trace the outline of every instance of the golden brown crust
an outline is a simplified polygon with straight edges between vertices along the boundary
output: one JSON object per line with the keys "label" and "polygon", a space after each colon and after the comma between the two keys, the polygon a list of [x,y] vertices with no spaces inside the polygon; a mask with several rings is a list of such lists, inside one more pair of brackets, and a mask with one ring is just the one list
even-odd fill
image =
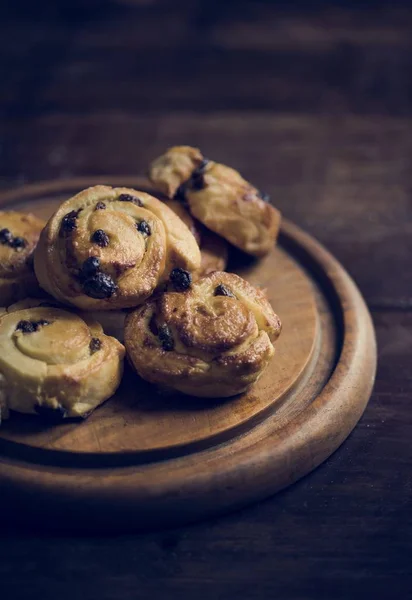
{"label": "golden brown crust", "polygon": [[149,177],[155,188],[171,196],[184,197],[192,215],[213,231],[244,251],[256,256],[261,256],[267,253],[275,243],[280,225],[280,212],[263,200],[258,190],[244,179],[236,170],[221,164],[205,159],[198,149],[184,146],[170,148],[165,154],[154,161],[149,169]]}
{"label": "golden brown crust", "polygon": [[164,154],[153,161],[150,166],[149,176],[156,189],[170,198],[174,197],[178,188],[181,184],[189,179],[194,169],[200,165],[203,159],[203,155],[199,149],[188,146],[176,146],[171,148]]}
{"label": "golden brown crust", "polygon": [[193,218],[182,202],[173,199],[163,200],[187,226],[194,236],[199,246],[201,254],[201,264],[199,270],[193,273],[193,278],[197,279],[215,271],[225,271],[228,260],[228,243],[221,237],[209,230],[198,221]]}
{"label": "golden brown crust", "polygon": [[0,306],[7,306],[28,295],[37,295],[40,291],[33,269],[32,255],[45,223],[31,214],[26,214],[13,211],[0,211]]}
{"label": "golden brown crust", "polygon": [[25,413],[48,414],[62,418],[69,417],[86,416],[100,404],[114,394],[121,380],[125,349],[117,340],[104,334],[100,324],[76,314],[57,308],[42,300],[27,299],[12,306],[0,316],[0,395],[5,408]]}
{"label": "golden brown crust", "polygon": [[35,253],[35,271],[41,286],[57,299],[86,310],[112,310],[137,306],[150,296],[158,285],[167,279],[172,269],[178,266],[192,272],[200,266],[200,252],[195,239],[186,226],[164,203],[144,192],[131,189],[96,186],[83,191],[61,205],[46,225]]}
{"label": "golden brown crust", "polygon": [[215,272],[195,282],[187,292],[167,292],[133,312],[126,318],[125,343],[129,358],[140,376],[151,382],[161,384],[194,396],[213,397],[231,396],[242,392],[259,378],[274,353],[273,343],[280,334],[281,325],[264,294],[236,275],[222,272]]}

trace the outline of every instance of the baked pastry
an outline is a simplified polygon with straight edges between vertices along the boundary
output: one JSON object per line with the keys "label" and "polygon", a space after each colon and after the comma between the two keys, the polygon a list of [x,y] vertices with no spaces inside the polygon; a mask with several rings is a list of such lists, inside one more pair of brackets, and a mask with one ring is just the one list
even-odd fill
{"label": "baked pastry", "polygon": [[[79,316],[87,321],[95,321],[101,325],[105,334],[114,338],[123,343],[124,339],[124,330],[125,320],[130,309],[115,310],[109,311],[81,311],[80,309],[70,308],[71,312],[76,312]],[[39,306],[59,308],[63,310],[69,310],[66,305],[49,296],[44,295],[42,299],[36,298],[29,298],[13,304],[7,310],[17,310]],[[3,312],[7,312],[6,308],[0,307],[0,318]]]}
{"label": "baked pastry", "polygon": [[77,314],[57,308],[46,301],[29,299],[12,306],[0,316],[0,404],[2,408],[2,418],[6,418],[9,409],[25,413],[32,413],[55,419],[86,416],[114,393],[121,381],[125,349],[117,340],[104,334],[101,325],[93,321],[86,321]]}
{"label": "baked pastry", "polygon": [[221,237],[209,230],[198,221],[193,218],[185,207],[183,203],[177,200],[172,199],[166,201],[167,205],[177,214],[190,230],[194,236],[199,246],[201,255],[201,264],[199,270],[192,274],[195,280],[214,271],[225,271],[228,260],[228,243]]}
{"label": "baked pastry", "polygon": [[170,197],[186,202],[192,215],[208,228],[220,235],[245,252],[257,256],[265,255],[274,246],[279,230],[281,217],[279,211],[267,202],[267,197],[249,183],[234,169],[204,158],[199,149],[186,146],[177,146],[171,148],[151,164],[149,172],[150,179],[155,188]]}
{"label": "baked pastry", "polygon": [[200,265],[200,252],[195,239],[185,224],[162,202],[146,193],[125,188],[113,188],[105,186],[96,186],[83,191],[62,204],[43,230],[35,255],[34,266],[40,285],[56,299],[86,310],[111,310],[137,306],[150,296],[158,285],[167,279],[173,268],[196,270]]}
{"label": "baked pastry", "polygon": [[264,294],[236,275],[222,272],[215,272],[193,283],[183,272],[180,278],[175,277],[168,291],[150,300],[127,317],[125,331],[125,343],[129,358],[139,375],[144,379],[191,395],[205,397],[228,397],[242,392],[259,378],[274,353],[273,344],[280,334],[281,325]]}
{"label": "baked pastry", "polygon": [[26,214],[13,211],[0,211],[0,305],[6,306],[28,295],[37,294],[40,290],[33,269],[33,252],[45,223],[31,214]]}

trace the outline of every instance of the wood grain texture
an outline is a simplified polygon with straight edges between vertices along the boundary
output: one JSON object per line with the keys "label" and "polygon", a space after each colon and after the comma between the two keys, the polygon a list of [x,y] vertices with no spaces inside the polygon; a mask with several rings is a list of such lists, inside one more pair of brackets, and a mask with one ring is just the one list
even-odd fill
{"label": "wood grain texture", "polygon": [[[30,417],[15,416],[0,429],[0,481],[3,492],[2,502],[5,512],[11,506],[22,506],[28,493],[31,498],[31,510],[26,513],[41,518],[48,514],[50,526],[59,524],[69,502],[72,516],[66,521],[71,527],[120,530],[181,523],[233,509],[282,489],[318,465],[346,438],[362,414],[370,395],[376,370],[376,347],[370,316],[356,287],[337,261],[310,237],[284,221],[279,246],[261,260],[249,259],[238,254],[231,267],[251,283],[263,287],[282,320],[282,333],[274,359],[258,382],[247,392],[224,402],[205,401],[180,395],[162,397],[132,373],[127,374],[119,391],[82,424],[65,424],[49,427]],[[95,176],[82,180],[31,186],[0,196],[0,207],[28,210],[44,218],[52,214],[61,199],[99,182]],[[147,181],[136,179],[124,183],[135,189],[148,189]],[[107,176],[110,183],[120,185],[116,178]]]}
{"label": "wood grain texture", "polygon": [[[251,391],[234,400],[225,402],[162,394],[127,370],[122,386],[112,401],[108,402],[84,422],[48,428],[37,419],[20,417],[7,421],[0,430],[0,438],[21,443],[35,448],[102,455],[115,452],[130,453],[148,453],[165,458],[189,448],[208,447],[249,429],[275,408],[281,412],[281,405],[316,360],[319,349],[319,318],[313,285],[297,262],[284,251],[278,249],[260,261],[237,258],[236,272],[253,284],[267,290],[271,302],[283,319],[284,330],[273,368],[268,369]],[[30,211],[47,220],[62,201],[84,189],[100,182],[98,176],[64,182],[58,181],[50,184],[27,186],[21,190],[0,195],[0,208],[13,207],[23,212]],[[143,178],[121,178],[107,177],[101,182],[151,191],[148,181]],[[96,455],[96,465],[103,458]],[[295,402],[295,411],[300,406]]]}
{"label": "wood grain texture", "polygon": [[409,1],[303,1],[218,2],[143,0],[135,10],[107,0],[73,0],[69,3],[13,1],[1,4],[0,185],[3,189],[35,181],[100,173],[130,174],[138,172],[168,144],[182,141],[201,144],[206,153],[236,166],[274,197],[284,214],[323,242],[351,273],[371,307],[378,339],[379,367],[374,393],[365,414],[346,443],[317,470],[271,499],[230,516],[167,532],[143,535],[84,537],[46,535],[41,521],[32,524],[34,532],[10,522],[10,514],[0,516],[0,589],[11,600],[51,599],[126,600],[138,598],[231,599],[236,596],[251,599],[320,600],[408,597],[412,586],[410,555],[412,541],[411,482],[412,456],[410,411],[412,343],[410,258],[411,188],[411,17]]}

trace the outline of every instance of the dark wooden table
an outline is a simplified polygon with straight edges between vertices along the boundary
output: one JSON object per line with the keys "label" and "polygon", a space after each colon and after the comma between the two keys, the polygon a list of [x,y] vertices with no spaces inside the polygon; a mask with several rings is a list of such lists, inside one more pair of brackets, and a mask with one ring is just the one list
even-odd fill
{"label": "dark wooden table", "polygon": [[200,145],[206,155],[233,165],[270,194],[283,213],[317,237],[338,257],[357,281],[371,309],[377,331],[380,363],[375,391],[365,415],[349,439],[322,467],[278,496],[230,516],[174,531],[117,537],[73,537],[45,534],[38,522],[33,531],[7,526],[7,515],[1,515],[0,558],[0,596],[6,600],[81,598],[85,600],[278,598],[300,600],[304,599],[412,598],[412,483],[412,268],[412,12],[404,2],[326,2],[307,8],[308,2],[223,1],[219,2],[141,0],[115,1],[27,2],[2,2],[0,21],[0,189],[40,180],[92,174],[128,174],[144,172],[149,159],[176,142]]}

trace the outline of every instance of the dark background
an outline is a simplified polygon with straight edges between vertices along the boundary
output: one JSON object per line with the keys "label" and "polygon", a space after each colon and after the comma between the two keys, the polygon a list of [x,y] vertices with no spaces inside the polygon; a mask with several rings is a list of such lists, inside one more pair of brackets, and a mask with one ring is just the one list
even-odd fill
{"label": "dark background", "polygon": [[0,190],[36,181],[78,175],[143,173],[150,158],[176,142],[199,145],[207,156],[227,162],[270,193],[281,211],[326,244],[355,278],[371,308],[379,344],[379,369],[375,391],[365,414],[350,438],[323,466],[278,496],[231,516],[172,531],[116,537],[72,537],[46,534],[42,523],[35,523],[33,531],[8,525],[8,515],[1,515],[0,554],[0,597],[8,600],[81,598],[87,600],[162,598],[227,600],[233,598],[327,599],[412,598],[411,536],[412,410],[412,269],[412,11],[408,2],[310,2],[119,0],[7,2],[0,7]]}

